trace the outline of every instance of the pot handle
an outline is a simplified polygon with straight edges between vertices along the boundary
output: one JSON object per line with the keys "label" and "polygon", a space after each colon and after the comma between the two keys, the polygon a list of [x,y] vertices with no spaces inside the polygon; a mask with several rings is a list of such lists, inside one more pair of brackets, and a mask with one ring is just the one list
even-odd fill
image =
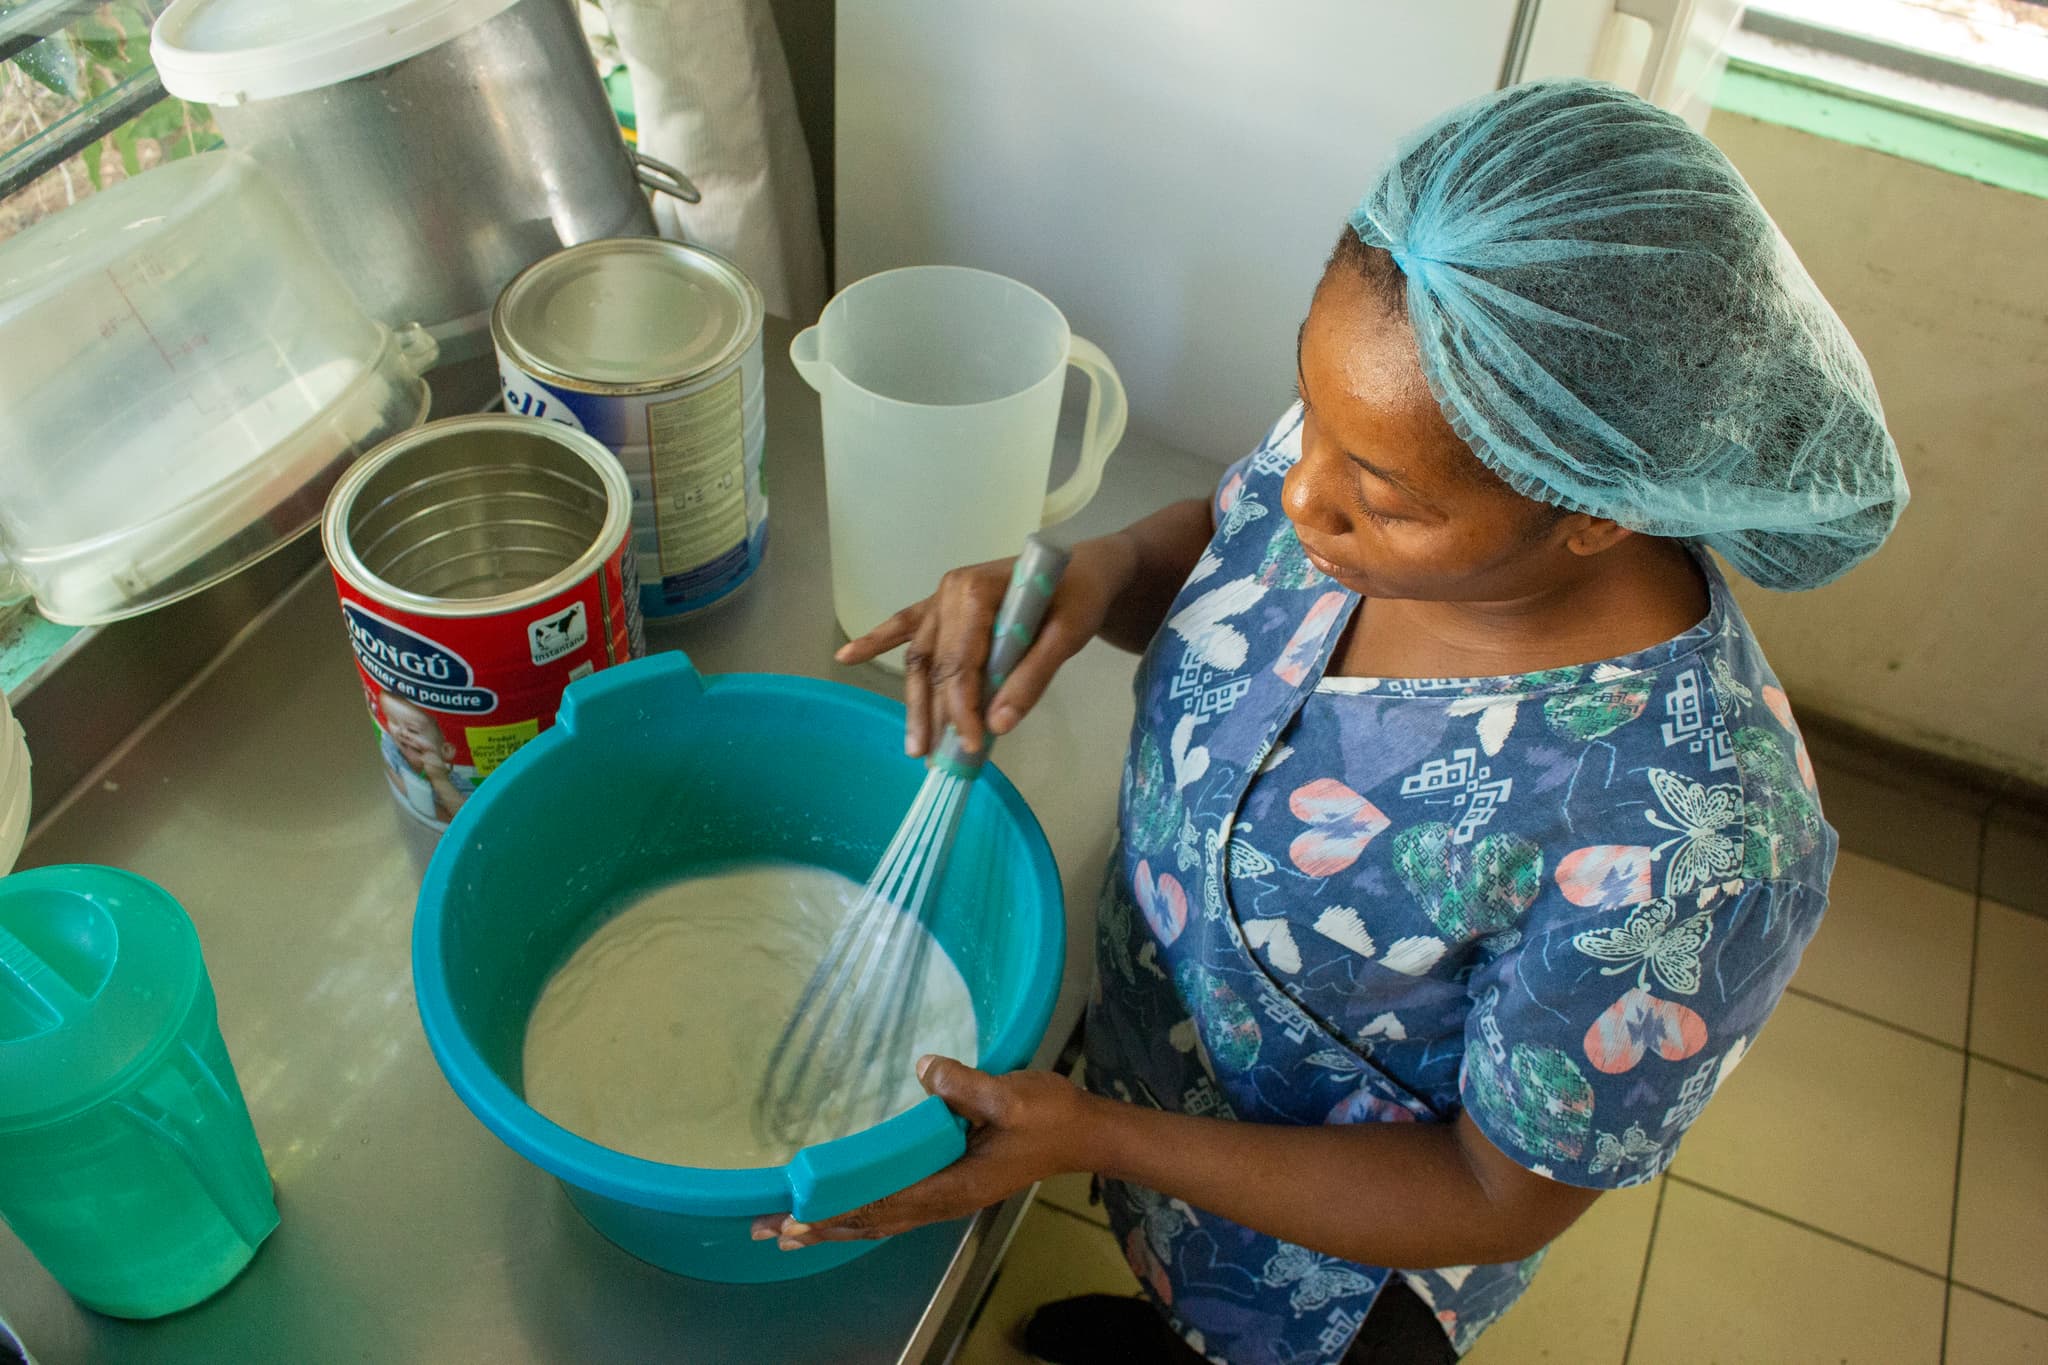
{"label": "pot handle", "polygon": [[688,177],[674,166],[635,150],[631,155],[635,164],[637,181],[644,187],[690,204],[701,203],[702,194]]}

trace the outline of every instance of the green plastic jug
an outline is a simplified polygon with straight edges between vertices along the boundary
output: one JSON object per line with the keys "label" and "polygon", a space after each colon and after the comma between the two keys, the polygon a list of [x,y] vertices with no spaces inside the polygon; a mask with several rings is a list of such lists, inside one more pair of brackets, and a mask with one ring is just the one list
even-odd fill
{"label": "green plastic jug", "polygon": [[118,869],[71,864],[0,877],[0,1215],[58,1282],[86,1307],[121,1318],[154,1318],[198,1303],[233,1280],[279,1221],[270,1178],[217,1024],[216,1004],[193,925],[177,902],[155,883]]}

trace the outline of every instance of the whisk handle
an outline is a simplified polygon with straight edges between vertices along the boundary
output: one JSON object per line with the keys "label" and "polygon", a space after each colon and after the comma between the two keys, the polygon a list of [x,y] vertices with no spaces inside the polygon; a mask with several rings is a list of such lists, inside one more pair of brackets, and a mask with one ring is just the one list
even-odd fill
{"label": "whisk handle", "polygon": [[986,696],[992,698],[1033,645],[1070,558],[1069,552],[1032,535],[1028,539],[1013,569],[1012,578],[993,626],[991,652],[987,667]]}
{"label": "whisk handle", "polygon": [[[1070,553],[1034,535],[1028,537],[1016,564],[992,630],[991,652],[987,663],[984,704],[993,697],[1033,645],[1070,558]],[[970,779],[979,771],[994,737],[987,738],[979,752],[968,753],[956,731],[949,726],[931,760],[933,767]]]}

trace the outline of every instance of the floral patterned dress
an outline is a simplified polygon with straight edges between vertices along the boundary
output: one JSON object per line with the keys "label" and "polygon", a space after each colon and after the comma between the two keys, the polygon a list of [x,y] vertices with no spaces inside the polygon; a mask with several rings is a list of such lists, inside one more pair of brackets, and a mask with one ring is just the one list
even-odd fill
{"label": "floral patterned dress", "polygon": [[[1506,1155],[1553,1180],[1603,1189],[1655,1177],[1770,1015],[1821,918],[1835,847],[1787,701],[1717,570],[1702,557],[1713,604],[1705,621],[1667,643],[1602,663],[1506,677],[1420,680],[1323,676],[1358,598],[1311,568],[1279,503],[1282,477],[1300,455],[1298,409],[1224,479],[1214,506],[1217,530],[1142,663],[1121,804],[1120,839],[1099,907],[1098,980],[1087,1028],[1089,1086],[1126,1102],[1260,1123],[1449,1122],[1464,1110]],[[1195,1349],[1233,1365],[1339,1361],[1389,1274],[1402,1273],[1462,1353],[1522,1292],[1542,1255],[1517,1264],[1390,1269],[1347,1263],[1252,1231],[1144,1188],[1104,1182],[1110,1218],[1145,1289]]]}

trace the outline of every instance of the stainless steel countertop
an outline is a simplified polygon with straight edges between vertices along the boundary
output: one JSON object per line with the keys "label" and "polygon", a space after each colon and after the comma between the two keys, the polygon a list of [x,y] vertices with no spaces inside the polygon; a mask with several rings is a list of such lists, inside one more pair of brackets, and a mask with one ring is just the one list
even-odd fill
{"label": "stainless steel countertop", "polygon": [[[283,1223],[241,1278],[203,1306],[151,1324],[108,1320],[76,1307],[11,1235],[0,1231],[0,1311],[43,1365],[80,1361],[498,1361],[885,1362],[948,1358],[1025,1202],[907,1235],[836,1271],[772,1286],[719,1286],[668,1275],[626,1256],[585,1225],[551,1179],[500,1145],[452,1096],[428,1051],[414,1009],[408,955],[412,904],[432,841],[390,799],[325,569],[290,588],[220,661],[131,741],[29,842],[21,866],[78,861],[123,865],[164,884],[196,920],[220,1003],[221,1023],[276,1183]],[[756,581],[728,608],[694,622],[650,625],[650,649],[683,648],[708,672],[762,670],[834,677],[898,697],[900,681],[879,670],[834,667],[817,402],[786,361],[790,327],[771,319],[767,340],[771,546]],[[1004,742],[996,759],[1032,804],[1057,854],[1067,898],[1068,972],[1039,1064],[1050,1062],[1078,1019],[1087,983],[1095,891],[1111,834],[1134,660],[1097,642],[1067,667],[1024,728]],[[1073,527],[1087,534],[1212,487],[1216,466],[1131,438],[1108,466],[1103,492]]]}

